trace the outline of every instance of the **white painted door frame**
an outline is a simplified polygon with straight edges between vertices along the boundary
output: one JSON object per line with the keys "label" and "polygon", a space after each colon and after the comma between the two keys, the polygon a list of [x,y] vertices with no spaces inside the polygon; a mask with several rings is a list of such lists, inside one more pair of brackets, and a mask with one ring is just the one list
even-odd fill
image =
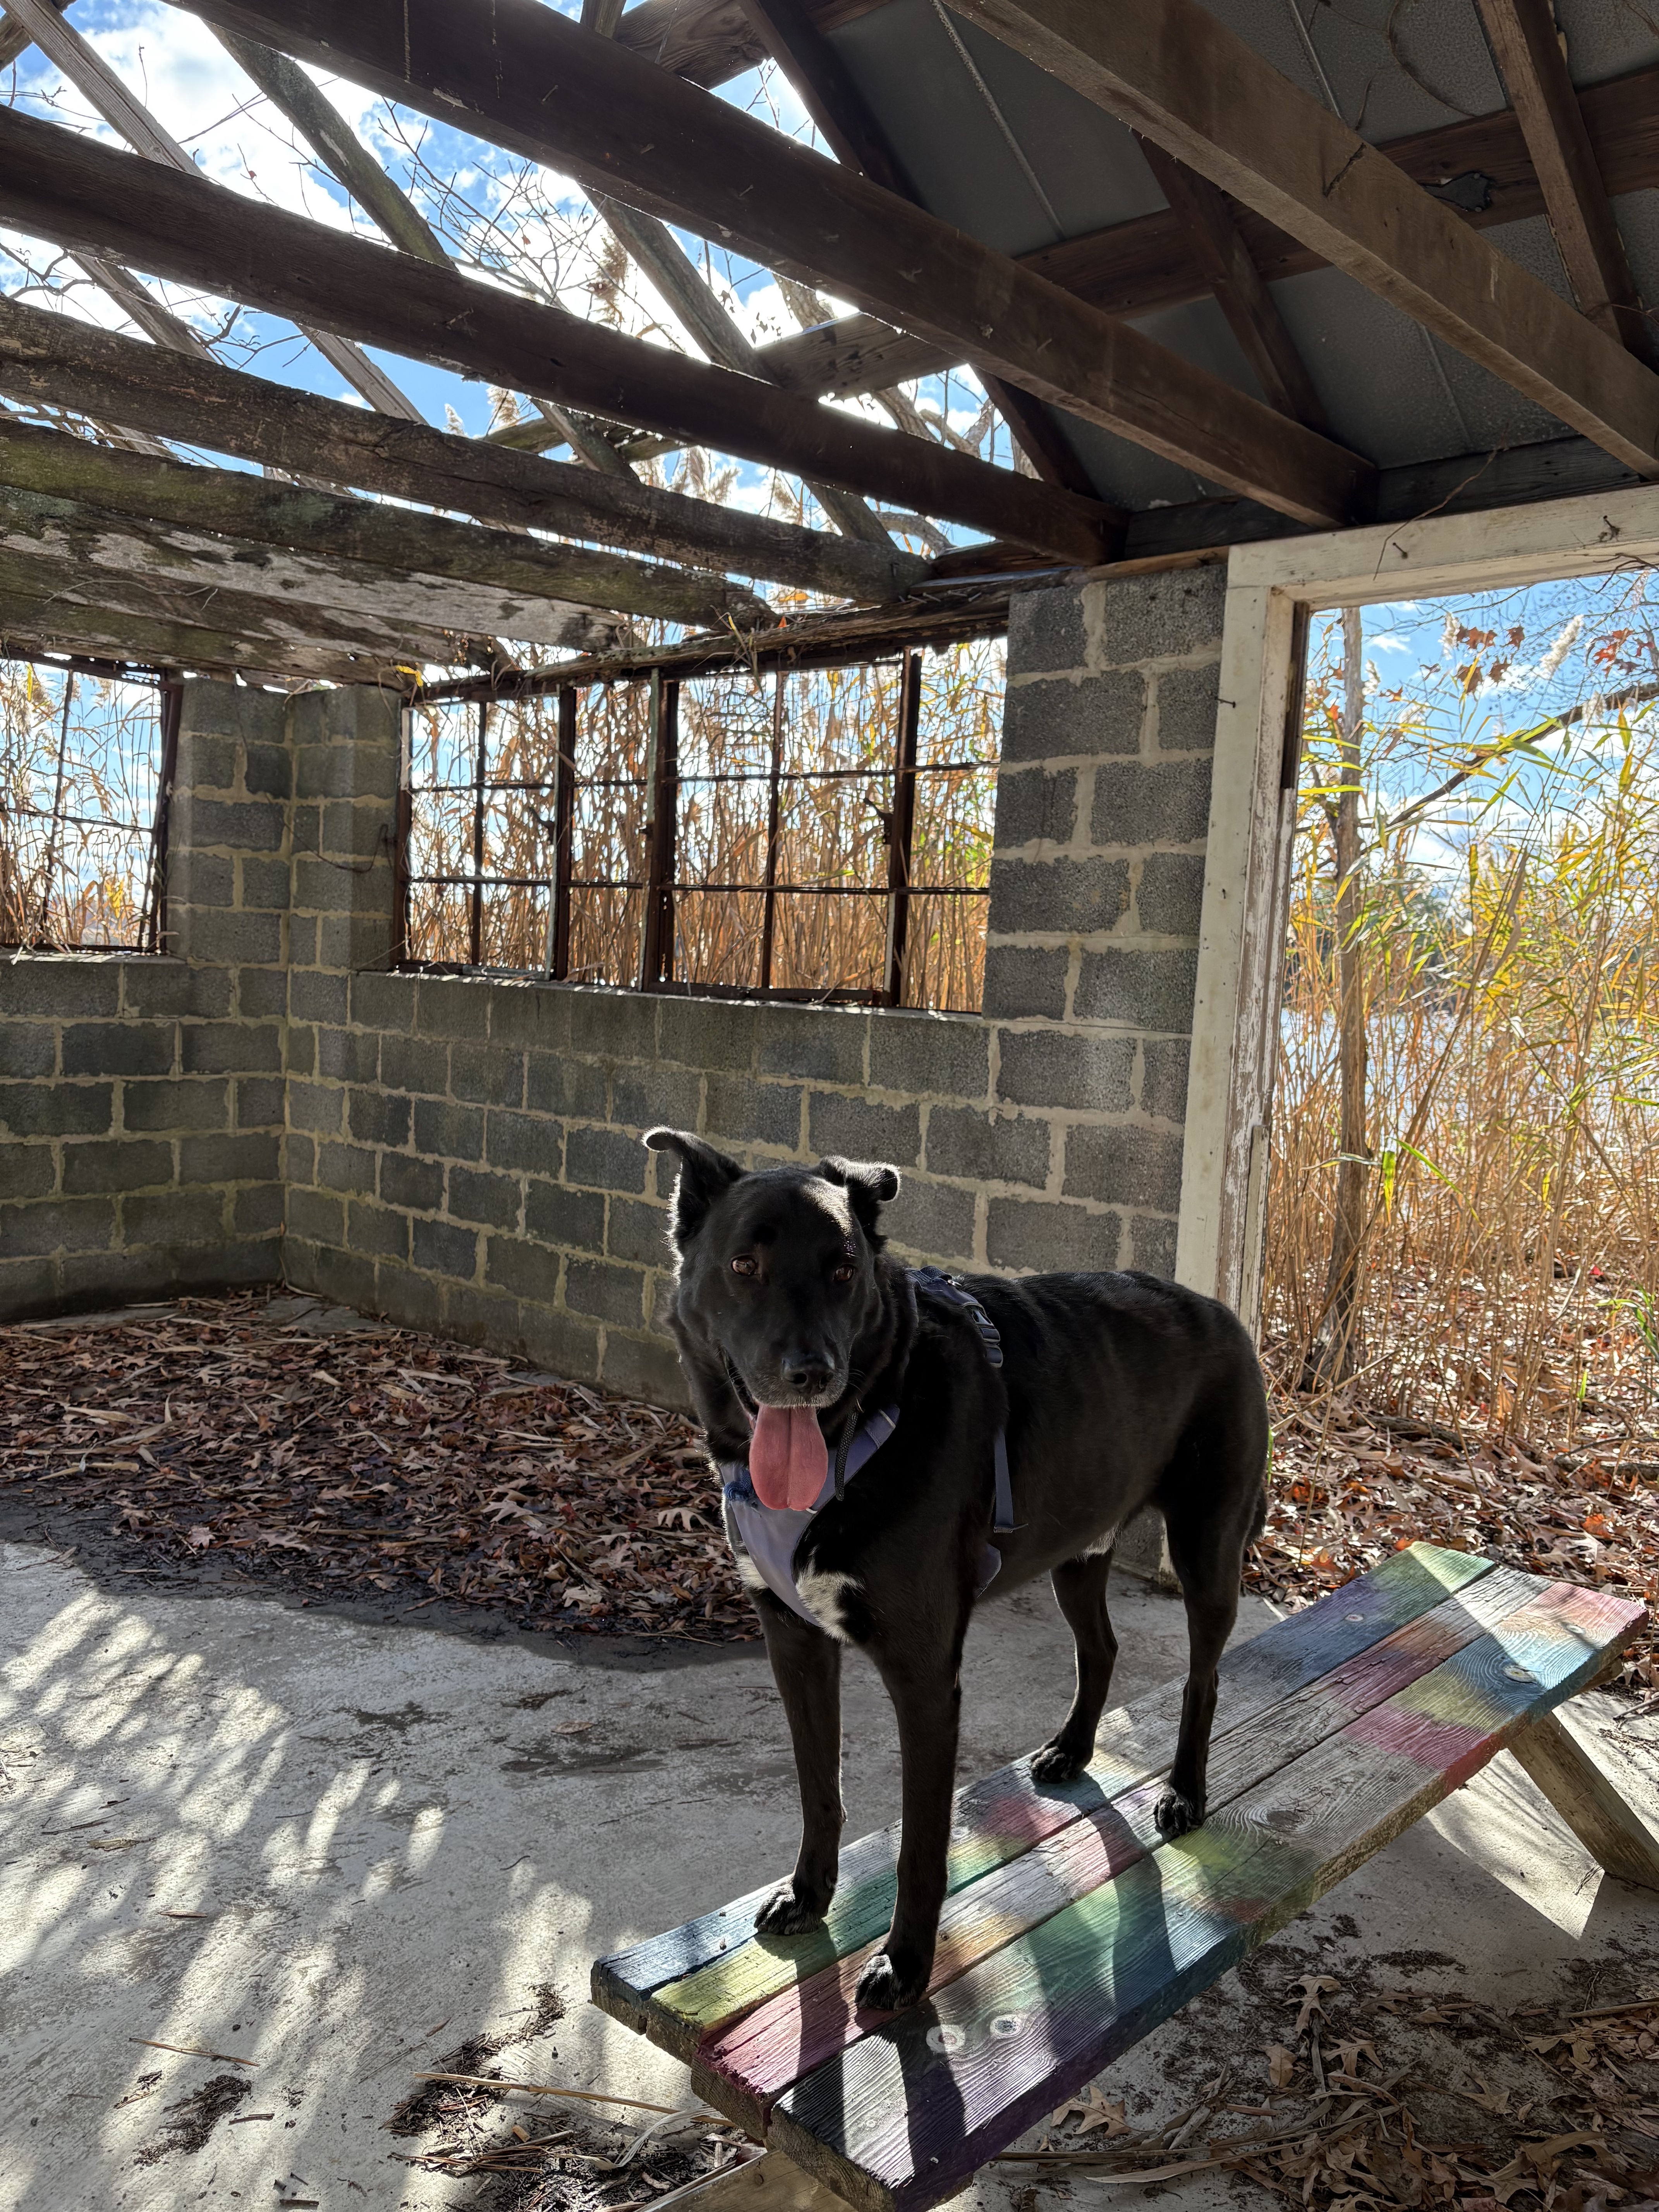
{"label": "white painted door frame", "polygon": [[1659,488],[1643,489],[1234,548],[1229,558],[1218,724],[1201,917],[1176,1261],[1177,1279],[1234,1305],[1254,1331],[1259,1321],[1262,1236],[1300,729],[1301,672],[1309,616],[1322,610],[1659,566]]}

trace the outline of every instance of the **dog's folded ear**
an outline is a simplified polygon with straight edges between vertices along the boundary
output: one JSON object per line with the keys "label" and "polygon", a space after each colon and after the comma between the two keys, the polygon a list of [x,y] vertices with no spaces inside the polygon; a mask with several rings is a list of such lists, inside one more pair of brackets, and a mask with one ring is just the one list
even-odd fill
{"label": "dog's folded ear", "polygon": [[701,1226],[713,1204],[745,1172],[740,1164],[695,1134],[659,1126],[646,1132],[642,1141],[648,1149],[677,1152],[680,1164],[674,1199],[673,1237],[682,1250]]}
{"label": "dog's folded ear", "polygon": [[854,1215],[867,1236],[875,1240],[879,1207],[896,1197],[902,1182],[898,1170],[887,1164],[854,1162],[831,1155],[821,1160],[817,1171],[824,1180],[847,1189]]}

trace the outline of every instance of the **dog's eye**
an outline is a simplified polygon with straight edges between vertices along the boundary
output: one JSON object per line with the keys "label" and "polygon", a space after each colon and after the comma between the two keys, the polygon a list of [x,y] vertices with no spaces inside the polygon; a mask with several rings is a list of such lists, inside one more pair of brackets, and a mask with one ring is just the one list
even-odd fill
{"label": "dog's eye", "polygon": [[731,1267],[733,1273],[744,1277],[753,1277],[757,1272],[757,1261],[750,1255],[738,1255],[731,1261]]}
{"label": "dog's eye", "polygon": [[833,1271],[833,1280],[839,1284],[849,1283],[854,1278],[855,1271],[854,1266],[849,1262],[843,1261],[836,1266]]}

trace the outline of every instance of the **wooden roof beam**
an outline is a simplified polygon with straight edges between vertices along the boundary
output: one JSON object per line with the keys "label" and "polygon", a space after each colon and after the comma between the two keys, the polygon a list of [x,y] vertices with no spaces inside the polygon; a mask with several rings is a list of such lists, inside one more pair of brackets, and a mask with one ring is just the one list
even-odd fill
{"label": "wooden roof beam", "polygon": [[1659,367],[1659,339],[1644,313],[1558,33],[1551,0],[1476,0],[1483,27],[1530,155],[1555,240],[1579,308],[1589,319],[1651,368]]}
{"label": "wooden roof beam", "polygon": [[[1006,257],[608,40],[592,36],[536,0],[361,0],[343,12],[330,0],[191,0],[196,13],[349,74],[368,88],[490,140],[750,254],[770,269],[826,286],[903,326],[933,337],[1030,391],[1224,486],[1313,524],[1347,520],[1364,509],[1375,485],[1370,465],[1024,270]],[[894,483],[876,490],[937,514]]]}
{"label": "wooden roof beam", "polygon": [[[322,319],[358,340],[447,365],[565,404],[620,416],[787,471],[808,474],[1078,561],[1099,559],[1115,514],[938,446],[882,429],[762,383],[677,354],[279,210],[255,204],[194,173],[188,178],[13,110],[0,110],[0,220],[70,246],[115,252],[149,270],[314,323]],[[608,56],[609,45],[570,28],[570,36]]]}
{"label": "wooden roof beam", "polygon": [[[395,423],[345,403],[320,398],[209,361],[176,359],[151,344],[0,298],[0,391],[20,401],[64,409],[238,458],[464,514],[514,531],[532,527],[873,605],[897,596],[927,572],[926,562],[896,548],[878,548],[682,495],[417,424]],[[396,527],[426,520],[391,509]]]}
{"label": "wooden roof beam", "polygon": [[1644,476],[1659,475],[1659,380],[1528,271],[1489,245],[1318,101],[1296,88],[1196,0],[1139,0],[1133,8],[1097,8],[1086,0],[948,0],[953,9],[1165,149]]}

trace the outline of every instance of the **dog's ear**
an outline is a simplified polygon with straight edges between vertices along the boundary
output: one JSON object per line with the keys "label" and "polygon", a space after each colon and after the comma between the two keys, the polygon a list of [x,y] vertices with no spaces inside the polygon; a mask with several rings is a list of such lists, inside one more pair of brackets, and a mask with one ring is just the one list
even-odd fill
{"label": "dog's ear", "polygon": [[896,1198],[902,1184],[898,1170],[887,1164],[854,1162],[832,1156],[821,1159],[817,1172],[825,1180],[847,1190],[854,1213],[866,1234],[879,1249],[880,1241],[878,1232],[878,1208]]}
{"label": "dog's ear", "polygon": [[693,1133],[659,1126],[646,1132],[642,1142],[652,1151],[672,1151],[679,1156],[680,1164],[674,1199],[673,1235],[677,1243],[683,1250],[702,1225],[711,1206],[744,1172],[740,1164]]}

